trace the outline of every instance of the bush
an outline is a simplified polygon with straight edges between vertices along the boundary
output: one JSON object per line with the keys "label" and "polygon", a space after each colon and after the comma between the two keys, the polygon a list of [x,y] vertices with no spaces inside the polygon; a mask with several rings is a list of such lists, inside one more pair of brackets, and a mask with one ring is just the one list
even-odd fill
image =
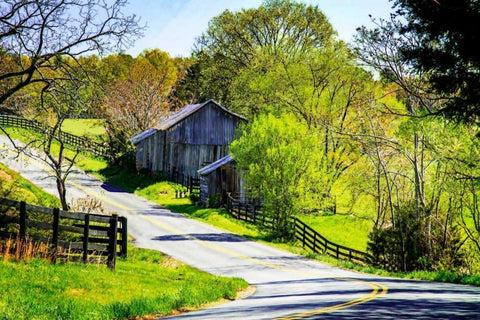
{"label": "bush", "polygon": [[460,239],[459,234],[453,224],[445,225],[445,221],[427,210],[418,214],[414,203],[408,203],[396,208],[396,218],[393,224],[385,228],[376,228],[369,234],[368,250],[373,257],[373,264],[392,271],[402,271],[423,270],[428,271],[437,270],[447,270],[454,271],[464,264],[464,260],[459,250],[463,243]]}

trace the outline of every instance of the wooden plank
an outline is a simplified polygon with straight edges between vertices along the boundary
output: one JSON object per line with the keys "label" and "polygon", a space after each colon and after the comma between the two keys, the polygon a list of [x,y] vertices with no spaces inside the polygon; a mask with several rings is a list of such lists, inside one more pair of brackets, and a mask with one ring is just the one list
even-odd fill
{"label": "wooden plank", "polygon": [[90,219],[90,215],[86,214],[84,217],[83,236],[83,248],[82,246],[83,254],[83,262],[86,263],[87,263],[88,256],[89,242],[89,233]]}
{"label": "wooden plank", "polygon": [[108,268],[111,270],[115,269],[116,260],[117,246],[117,232],[118,220],[118,216],[114,214],[110,219],[110,230],[108,233],[110,241],[108,245],[108,252],[109,250],[107,261]]}
{"label": "wooden plank", "polygon": [[20,207],[20,202],[4,198],[0,198],[0,205],[3,205],[16,208],[19,209]]}
{"label": "wooden plank", "polygon": [[110,240],[108,239],[110,238],[93,237],[89,237],[88,240],[88,242],[94,244],[92,243],[104,244],[108,244]]}
{"label": "wooden plank", "polygon": [[34,205],[26,204],[26,209],[27,211],[31,211],[41,213],[49,214],[53,215],[53,208],[50,208],[42,207]]}

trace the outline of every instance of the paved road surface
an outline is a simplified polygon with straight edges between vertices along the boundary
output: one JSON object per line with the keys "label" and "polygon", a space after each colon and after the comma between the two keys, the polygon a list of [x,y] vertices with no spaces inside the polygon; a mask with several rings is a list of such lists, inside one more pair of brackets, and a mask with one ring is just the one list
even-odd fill
{"label": "paved road surface", "polygon": [[[242,277],[256,287],[256,292],[248,298],[227,303],[207,309],[172,317],[172,319],[386,319],[480,319],[480,288],[467,286],[377,277],[343,270],[297,256],[265,245],[259,244],[172,212],[146,200],[103,183],[77,170],[69,180],[69,197],[80,197],[88,194],[100,198],[108,208],[128,217],[129,221],[129,233],[136,239],[135,244],[140,247],[156,249],[198,268],[217,275]],[[12,160],[8,157],[3,157],[2,162],[54,195],[56,186],[39,163],[23,158]],[[5,147],[7,141],[0,135],[0,155],[12,155]]]}

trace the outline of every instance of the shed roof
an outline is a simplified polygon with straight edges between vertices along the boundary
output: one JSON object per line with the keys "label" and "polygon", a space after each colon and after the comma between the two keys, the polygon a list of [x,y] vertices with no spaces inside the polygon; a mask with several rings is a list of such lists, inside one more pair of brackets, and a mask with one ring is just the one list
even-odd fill
{"label": "shed roof", "polygon": [[211,99],[203,103],[187,105],[179,111],[166,119],[159,124],[155,129],[160,130],[167,130],[175,125],[179,123],[202,108],[207,105],[211,102],[221,109],[225,112],[233,116],[243,120],[247,119],[242,116],[232,112],[219,104],[215,100]]}
{"label": "shed roof", "polygon": [[157,130],[153,129],[147,129],[147,130],[135,136],[130,139],[134,145],[138,144],[140,141],[154,134]]}
{"label": "shed roof", "polygon": [[224,157],[219,159],[212,163],[202,168],[197,171],[200,175],[207,175],[214,171],[220,167],[234,160],[230,155],[228,155]]}

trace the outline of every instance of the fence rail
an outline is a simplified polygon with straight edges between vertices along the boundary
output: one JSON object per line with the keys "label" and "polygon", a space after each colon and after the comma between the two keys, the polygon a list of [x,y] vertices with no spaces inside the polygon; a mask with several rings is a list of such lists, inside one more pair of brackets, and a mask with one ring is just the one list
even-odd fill
{"label": "fence rail", "polygon": [[[345,259],[352,261],[368,264],[372,262],[372,257],[367,253],[331,242],[312,228],[297,218],[293,218],[293,222],[295,230],[295,238],[301,242],[303,247],[311,250],[315,253],[323,253],[337,258],[338,259]],[[227,199],[227,210],[231,215],[237,219],[269,228],[273,228],[273,220],[262,213],[260,204],[254,202],[256,201],[242,202],[229,196]]]}
{"label": "fence rail", "polygon": [[[74,135],[70,133],[62,131],[58,131],[60,132],[55,133],[55,139],[78,149],[81,150],[90,152],[99,156],[109,157],[108,148],[104,145],[100,143],[95,142],[87,138]],[[9,115],[0,115],[0,125],[7,126],[19,127],[25,129],[33,130],[40,133],[45,134],[50,134],[51,128],[43,126],[39,121],[31,120],[21,117]]]}
{"label": "fence rail", "polygon": [[[35,241],[50,244],[52,249],[53,261],[57,259],[58,252],[57,248],[62,247],[73,252],[82,252],[82,262],[89,262],[89,256],[106,257],[106,264],[111,269],[115,269],[116,256],[127,257],[127,218],[115,215],[111,216],[64,211],[57,208],[47,208],[28,204],[22,201],[16,201],[0,197],[0,238],[17,238],[22,242],[26,241],[27,237]],[[44,214],[46,219],[29,219],[29,213]],[[75,240],[60,239],[61,234],[67,235]],[[18,215],[13,215],[12,211],[18,212]],[[41,230],[50,232],[37,232]]]}

